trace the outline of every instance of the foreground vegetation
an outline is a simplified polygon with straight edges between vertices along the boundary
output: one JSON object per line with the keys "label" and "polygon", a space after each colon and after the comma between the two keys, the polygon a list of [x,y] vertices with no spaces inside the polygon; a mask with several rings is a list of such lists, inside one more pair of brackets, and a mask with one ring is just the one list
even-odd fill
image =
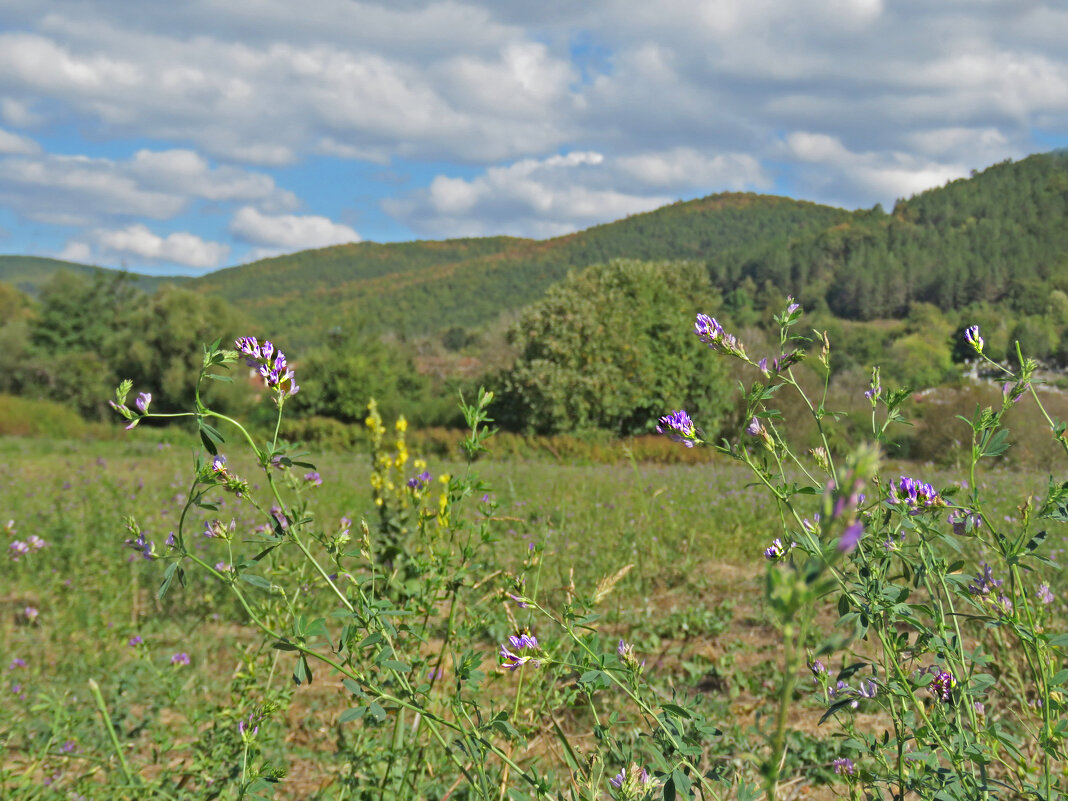
{"label": "foreground vegetation", "polygon": [[[950,473],[884,464],[878,448],[836,441],[825,395],[831,360],[825,339],[813,349],[796,334],[800,310],[793,304],[777,317],[778,346],[760,359],[710,317],[698,317],[700,339],[748,372],[744,415],[714,460],[691,466],[552,466],[478,461],[488,441],[486,393],[462,407],[470,429],[459,464],[427,464],[410,452],[403,419],[387,425],[372,404],[366,423],[372,447],[370,463],[340,457],[316,463],[273,433],[257,435],[198,400],[192,416],[204,448],[193,457],[143,441],[104,445],[93,462],[58,450],[18,460],[31,471],[4,469],[11,566],[0,589],[13,609],[4,631],[15,717],[0,732],[12,758],[0,774],[5,794],[17,798],[97,796],[105,784],[110,797],[233,798],[303,795],[326,798],[779,798],[826,783],[832,793],[890,798],[1059,797],[1064,789],[1065,586],[1054,559],[1063,554],[1068,484],[996,466],[1010,448],[1002,427],[1025,404],[1045,414],[1031,384],[1035,363],[1023,359],[994,404],[964,420],[967,460]],[[280,418],[297,380],[273,347],[243,338],[237,349],[262,371]],[[885,451],[908,394],[885,389],[876,371],[868,389],[869,439]],[[779,400],[789,394],[808,410],[818,444],[807,453],[786,435]],[[152,397],[125,384],[112,403],[133,428],[157,418]],[[702,434],[684,411],[665,412],[658,426],[680,446],[701,444]],[[826,380],[807,390],[793,369],[810,349]],[[224,376],[239,354],[209,348],[204,373]],[[1046,418],[1057,442],[1065,426]]]}

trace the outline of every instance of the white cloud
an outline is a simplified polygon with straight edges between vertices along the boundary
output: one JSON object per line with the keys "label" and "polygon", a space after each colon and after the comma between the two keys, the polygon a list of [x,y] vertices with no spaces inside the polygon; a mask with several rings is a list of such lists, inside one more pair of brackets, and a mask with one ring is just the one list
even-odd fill
{"label": "white cloud", "polygon": [[267,247],[256,252],[253,256],[276,255],[282,252],[324,247],[360,241],[361,237],[355,230],[348,226],[317,215],[273,215],[265,214],[249,205],[238,210],[230,224],[230,232],[245,241]]}
{"label": "white cloud", "polygon": [[[197,199],[216,202],[235,201],[255,201],[268,208],[293,209],[298,201],[292,193],[278,189],[270,176],[228,166],[212,168],[202,157],[189,150],[141,151],[125,161],[79,156],[46,155],[0,159],[0,204],[9,205],[16,214],[31,220],[67,225],[96,225],[110,218],[123,217],[130,218],[169,219],[184,211]],[[0,153],[5,141],[0,131]]]}
{"label": "white cloud", "polygon": [[[384,203],[385,210],[419,231],[438,236],[477,235],[504,233],[522,236],[545,237],[565,234],[588,226],[656,208],[676,199],[661,192],[662,165],[653,162],[612,160],[595,151],[577,151],[540,160],[524,159],[509,165],[489,168],[481,175],[470,180],[438,175],[427,188]],[[665,156],[661,162],[666,165],[670,158]]]}
{"label": "white cloud", "polygon": [[773,184],[756,157],[743,153],[721,154],[709,156],[691,148],[676,148],[669,151],[658,151],[622,157],[618,160],[621,170],[633,176],[648,185],[666,188],[682,187],[721,191],[759,188],[766,189]]}
{"label": "white cloud", "polygon": [[844,204],[840,198],[860,196],[888,199],[909,196],[967,175],[969,171],[968,166],[958,163],[949,163],[901,152],[851,152],[838,138],[826,134],[798,131],[787,135],[784,145],[785,151],[799,161],[818,167],[817,171],[809,173],[811,184],[825,202]]}
{"label": "white cloud", "polygon": [[41,147],[37,142],[29,138],[0,129],[0,155],[35,155],[41,152]]}
{"label": "white cloud", "polygon": [[136,263],[147,261],[158,264],[172,264],[201,269],[211,269],[221,266],[229,255],[230,247],[223,243],[207,241],[196,235],[188,232],[177,232],[164,236],[156,234],[142,224],[135,224],[118,230],[96,229],[89,234],[92,244],[83,240],[71,240],[59,257],[82,262],[91,261],[98,252],[104,261],[125,263],[128,259]]}

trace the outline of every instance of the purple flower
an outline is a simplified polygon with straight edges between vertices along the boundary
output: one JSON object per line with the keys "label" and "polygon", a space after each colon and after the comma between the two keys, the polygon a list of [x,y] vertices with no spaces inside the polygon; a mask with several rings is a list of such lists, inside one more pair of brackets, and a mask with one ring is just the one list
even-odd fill
{"label": "purple flower", "polygon": [[709,345],[712,349],[724,354],[745,357],[744,347],[733,335],[726,333],[720,324],[716,319],[704,314],[698,314],[695,321],[695,333],[701,341]]}
{"label": "purple flower", "polygon": [[754,416],[746,428],[746,433],[753,437],[760,436],[764,429],[757,417]]}
{"label": "purple flower", "polygon": [[308,482],[311,486],[316,487],[321,486],[323,482],[320,475],[316,470],[305,474],[303,478],[305,482]]}
{"label": "purple flower", "polygon": [[13,540],[9,546],[9,553],[12,561],[19,561],[20,556],[26,555],[30,552],[30,548],[28,544],[20,540]]}
{"label": "purple flower", "polygon": [[176,666],[189,665],[190,663],[190,658],[186,652],[179,652],[172,655],[171,660],[170,659],[171,664]]}
{"label": "purple flower", "polygon": [[944,505],[944,501],[929,483],[924,482],[905,476],[901,476],[899,483],[890,482],[890,493],[887,501],[893,504],[903,504],[909,507],[909,514],[918,514],[926,509]]}
{"label": "purple flower", "polygon": [[297,393],[299,389],[293,371],[289,369],[286,356],[269,341],[259,344],[255,337],[241,337],[235,341],[235,349],[246,357],[246,364],[262,377],[268,387],[276,390],[279,400]]}
{"label": "purple flower", "polygon": [[1036,596],[1043,604],[1048,605],[1054,602],[1055,598],[1048,584],[1044,583],[1037,588]]}
{"label": "purple flower", "polygon": [[952,696],[952,692],[956,685],[956,681],[953,675],[948,671],[943,670],[936,673],[934,678],[929,685],[930,692],[937,698],[946,703],[950,701]]}
{"label": "purple flower", "polygon": [[1002,587],[1003,580],[994,578],[991,567],[986,563],[980,563],[981,572],[977,574],[974,581],[969,585],[969,589],[973,595],[984,596],[990,595],[992,591]]}
{"label": "purple flower", "polygon": [[611,785],[618,789],[623,787],[622,786],[627,777],[627,772],[626,768],[622,768],[620,772],[616,776],[609,780]]}
{"label": "purple flower", "polygon": [[817,678],[827,674],[827,668],[817,657],[809,666],[810,672]]}
{"label": "purple flower", "polygon": [[39,610],[32,606],[26,606],[23,611],[23,613],[30,623],[34,623],[39,615]]}
{"label": "purple flower", "polygon": [[147,414],[152,400],[152,396],[151,393],[141,392],[135,400],[135,404],[138,410],[143,414]]}
{"label": "purple flower", "polygon": [[777,538],[764,550],[764,557],[769,561],[777,561],[783,558],[788,550],[783,545],[781,539]]}
{"label": "purple flower", "polygon": [[262,721],[265,715],[257,713],[250,713],[246,719],[239,721],[238,726],[238,730],[243,739],[250,739],[258,734],[259,725]]}
{"label": "purple flower", "polygon": [[666,435],[675,442],[679,442],[692,449],[697,436],[697,431],[692,421],[684,410],[678,410],[658,419],[657,433]]}
{"label": "purple flower", "polygon": [[[427,471],[423,471],[423,472],[411,478],[407,481],[407,486],[412,489],[423,489],[431,482],[431,474]],[[483,500],[484,502],[489,496],[484,496]]]}
{"label": "purple flower", "polygon": [[640,767],[636,764],[632,764],[629,768],[624,768],[615,776],[609,780],[610,784],[617,789],[622,790],[622,798],[636,798],[642,796],[653,781],[644,767]]}
{"label": "purple flower", "polygon": [[833,762],[834,771],[838,775],[845,775],[852,776],[855,772],[855,764],[851,759],[842,757],[844,758],[836,758]]}
{"label": "purple flower", "polygon": [[62,753],[73,753],[76,749],[77,745],[74,740],[68,740],[63,743],[60,749]]}
{"label": "purple flower", "polygon": [[956,535],[961,536],[978,528],[982,522],[982,517],[977,513],[964,509],[953,509],[946,520],[951,524]]}
{"label": "purple flower", "polygon": [[8,669],[13,670],[17,668],[22,668],[26,667],[26,661],[20,658],[15,657],[9,665]]}
{"label": "purple flower", "polygon": [[27,543],[34,551],[39,550],[47,546],[46,542],[35,534],[31,534],[28,538]]}
{"label": "purple flower", "polygon": [[139,635],[135,635],[128,640],[128,646],[132,648],[143,644],[143,638]]}
{"label": "purple flower", "polygon": [[[540,649],[536,637],[527,633],[517,635],[510,635],[508,642],[512,649],[510,652],[506,644],[501,644],[499,654],[501,658],[501,666],[507,668],[513,672],[529,662],[535,667],[540,667],[541,660],[537,658],[537,653]],[[524,654],[523,651],[533,651],[535,654]]]}
{"label": "purple flower", "polygon": [[855,521],[847,526],[839,540],[838,547],[839,551],[846,553],[852,552],[857,546],[863,534],[863,524],[859,521]]}
{"label": "purple flower", "polygon": [[966,329],[964,336],[966,342],[975,349],[978,354],[982,354],[984,344],[984,340],[980,335],[978,325],[972,325]]}

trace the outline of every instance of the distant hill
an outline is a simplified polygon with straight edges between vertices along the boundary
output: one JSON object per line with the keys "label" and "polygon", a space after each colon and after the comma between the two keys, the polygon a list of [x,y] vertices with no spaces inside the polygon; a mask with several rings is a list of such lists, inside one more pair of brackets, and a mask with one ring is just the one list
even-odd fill
{"label": "distant hill", "polygon": [[[994,165],[987,170],[898,202],[890,213],[881,209],[850,211],[782,197],[742,193],[725,193],[683,202],[557,238],[539,241],[506,236],[387,244],[366,242],[306,251],[234,267],[194,278],[134,276],[139,286],[151,290],[165,282],[182,282],[184,287],[226,299],[257,324],[257,331],[299,345],[315,344],[329,329],[359,327],[403,334],[429,334],[457,326],[472,328],[529,305],[569,272],[614,258],[694,260],[705,265],[732,309],[763,308],[766,300],[790,292],[812,310],[823,309],[841,318],[864,320],[904,316],[915,302],[927,302],[948,310],[976,303],[1008,303],[1020,314],[1041,314],[1052,290],[1068,291],[1068,150]],[[89,273],[100,268],[32,257],[0,256],[0,278],[33,295],[57,268]]]}
{"label": "distant hill", "polygon": [[[87,265],[49,258],[17,255],[0,255],[0,281],[13,285],[21,291],[35,297],[40,290],[57,272],[64,271],[87,276],[101,272],[112,273],[111,269]],[[188,279],[181,277],[159,277],[130,273],[133,284],[150,293],[164,283],[178,283]]]}
{"label": "distant hill", "polygon": [[837,317],[862,320],[901,317],[917,302],[931,303],[946,311],[978,303],[1005,303],[1021,314],[1044,314],[1052,290],[1068,291],[1068,150],[999,163],[984,171],[898,202],[890,214],[878,209],[856,212],[833,226],[780,242],[730,253],[713,265],[713,281],[724,287],[746,284],[755,288],[770,285],[790,291],[810,307],[824,305]]}
{"label": "distant hill", "polygon": [[408,334],[432,333],[453,326],[473,327],[533,302],[570,271],[618,257],[646,259],[689,259],[705,262],[730,249],[774,241],[784,242],[807,231],[817,231],[849,219],[851,212],[787,198],[743,193],[729,193],[683,202],[562,237],[541,241],[503,237],[389,244],[360,243],[298,253],[225,270],[191,280],[189,287],[221,296],[240,307],[251,319],[263,321],[263,332],[302,343],[334,326],[350,327],[356,319],[361,325]]}

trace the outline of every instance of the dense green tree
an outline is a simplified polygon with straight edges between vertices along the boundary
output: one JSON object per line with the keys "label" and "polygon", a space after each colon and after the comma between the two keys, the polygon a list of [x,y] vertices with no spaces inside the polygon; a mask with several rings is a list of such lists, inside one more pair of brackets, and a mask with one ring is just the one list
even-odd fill
{"label": "dense green tree", "polygon": [[417,372],[411,352],[396,343],[384,341],[379,334],[357,325],[347,329],[335,329],[329,332],[323,345],[309,351],[299,362],[298,382],[301,390],[292,399],[290,407],[298,414],[324,416],[351,423],[362,422],[366,416],[368,401],[374,397],[384,418],[393,418],[402,413],[419,423],[417,409],[427,394],[428,380]]}
{"label": "dense green tree", "polygon": [[524,312],[509,334],[520,355],[507,377],[504,404],[511,424],[541,433],[607,430],[620,435],[652,431],[658,417],[678,408],[685,408],[713,430],[727,406],[730,393],[722,360],[712,359],[692,334],[696,312],[716,314],[720,305],[705,270],[697,264],[681,262],[645,262],[618,260],[570,275]]}

